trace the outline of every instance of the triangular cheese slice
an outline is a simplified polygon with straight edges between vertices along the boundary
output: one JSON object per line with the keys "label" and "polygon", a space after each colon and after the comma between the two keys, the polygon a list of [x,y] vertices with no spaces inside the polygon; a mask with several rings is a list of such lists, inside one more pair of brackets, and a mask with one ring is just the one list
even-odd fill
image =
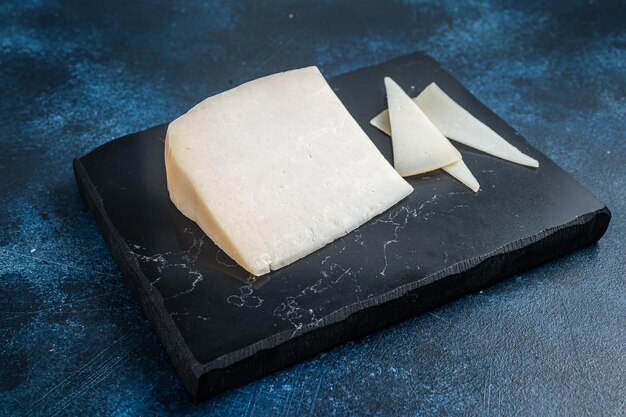
{"label": "triangular cheese slice", "polygon": [[390,124],[393,132],[392,138],[394,162],[394,166],[400,175],[408,176],[432,171],[453,163],[461,159],[461,155],[456,149],[437,129],[420,109],[402,89],[390,77],[385,77]]}
{"label": "triangular cheese slice", "polygon": [[480,186],[478,182],[471,172],[462,159],[454,163],[441,168],[476,193],[479,190]]}
{"label": "triangular cheese slice", "polygon": [[[475,192],[479,191],[480,185],[462,159],[460,160],[449,165],[442,167],[442,169]],[[386,110],[371,120],[371,124],[387,134],[391,136],[391,127],[389,122],[388,111]]]}
{"label": "triangular cheese slice", "polygon": [[[463,144],[508,161],[531,167],[539,167],[538,161],[526,155],[503,138],[455,102],[433,82],[414,99],[423,112],[437,128],[441,132],[447,137]],[[388,111],[384,111],[371,120],[371,124],[387,134],[391,133],[391,126],[389,120]]]}
{"label": "triangular cheese slice", "polygon": [[[391,126],[389,118],[389,112],[387,109],[376,115],[372,120],[371,118],[370,124],[380,130],[387,135],[391,137]],[[416,101],[416,98],[412,100]]]}

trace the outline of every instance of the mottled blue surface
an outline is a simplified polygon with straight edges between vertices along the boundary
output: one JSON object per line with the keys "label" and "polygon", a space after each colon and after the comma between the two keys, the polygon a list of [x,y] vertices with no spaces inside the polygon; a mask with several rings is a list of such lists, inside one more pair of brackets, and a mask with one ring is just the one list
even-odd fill
{"label": "mottled blue surface", "polygon": [[[479,1],[355,3],[276,2],[264,5],[253,2],[89,2],[76,0],[64,2],[14,1],[0,5],[0,415],[370,415],[470,415],[495,416],[626,415],[626,8],[621,1],[550,2]],[[483,101],[575,177],[612,210],[614,218],[600,243],[478,293],[197,405],[189,399],[158,342],[128,290],[76,188],[70,160],[115,137],[168,121],[206,96],[243,81],[284,68],[316,63],[326,75],[333,75],[420,49],[433,56]]]}

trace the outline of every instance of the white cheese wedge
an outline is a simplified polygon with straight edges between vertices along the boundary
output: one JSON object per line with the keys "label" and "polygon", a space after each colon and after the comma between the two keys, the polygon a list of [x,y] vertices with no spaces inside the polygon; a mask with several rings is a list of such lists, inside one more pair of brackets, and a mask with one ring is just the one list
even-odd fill
{"label": "white cheese wedge", "polygon": [[461,155],[437,129],[420,109],[402,89],[390,77],[384,77],[389,111],[390,126],[393,132],[392,139],[393,148],[394,166],[400,175],[407,176],[418,174],[435,170],[461,160]]}
{"label": "white cheese wedge", "polygon": [[[484,152],[508,161],[531,167],[539,167],[538,161],[528,156],[512,145],[454,101],[433,82],[414,99],[420,108],[437,128],[442,133],[448,138]],[[370,121],[372,125],[389,135],[391,131],[388,112],[386,109]]]}
{"label": "white cheese wedge", "polygon": [[169,125],[165,145],[165,158],[168,188],[171,199],[180,211],[198,224],[207,235],[229,256],[252,274],[261,275],[289,264],[313,252],[354,229],[391,207],[412,192],[412,188],[393,168],[380,153],[333,92],[316,66],[263,77],[207,99]]}

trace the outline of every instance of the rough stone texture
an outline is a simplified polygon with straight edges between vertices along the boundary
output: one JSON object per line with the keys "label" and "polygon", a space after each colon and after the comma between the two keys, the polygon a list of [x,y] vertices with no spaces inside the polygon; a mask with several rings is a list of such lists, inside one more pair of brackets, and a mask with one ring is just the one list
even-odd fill
{"label": "rough stone texture", "polygon": [[[0,157],[0,388],[0,414],[232,415],[389,414],[430,415],[621,415],[626,411],[626,316],[625,181],[626,11],[620,2],[469,2],[399,2],[346,5],[337,2],[302,4],[282,2],[269,5],[230,3],[105,2],[99,5],[77,2],[16,2],[0,4],[0,124],[3,128]],[[600,243],[439,309],[327,353],[199,405],[192,404],[126,286],[75,187],[70,160],[115,137],[166,122],[213,92],[308,58],[330,76],[416,50],[423,50],[436,58],[473,93],[520,132],[535,146],[572,174],[611,209],[615,218]]]}

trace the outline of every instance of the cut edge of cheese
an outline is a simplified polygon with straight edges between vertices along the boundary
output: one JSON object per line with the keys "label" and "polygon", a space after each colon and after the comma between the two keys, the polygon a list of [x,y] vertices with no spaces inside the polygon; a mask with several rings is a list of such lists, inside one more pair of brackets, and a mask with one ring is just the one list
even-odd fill
{"label": "cut edge of cheese", "polygon": [[165,141],[165,158],[167,189],[171,200],[181,213],[197,224],[218,247],[249,272],[253,270],[264,270],[263,266],[249,264],[239,258],[239,251],[236,245],[228,236],[220,226],[213,213],[207,205],[202,205],[201,200],[194,182],[180,166],[172,155],[171,142],[168,131]]}
{"label": "cut edge of cheese", "polygon": [[[448,138],[504,160],[531,167],[539,167],[539,162],[519,150],[479,120],[453,100],[439,87],[435,83],[431,83],[413,100],[437,128],[442,133]],[[391,127],[388,110],[384,110],[373,118],[369,123],[388,135],[391,135]]]}
{"label": "cut edge of cheese", "polygon": [[460,182],[469,188],[474,192],[479,192],[480,186],[478,182],[467,166],[462,159],[454,163],[441,168]]}
{"label": "cut edge of cheese", "polygon": [[397,83],[388,76],[384,80],[386,89],[389,112],[389,117],[392,135],[394,167],[401,176],[409,176],[436,170],[460,160],[461,156],[457,149],[449,142]]}
{"label": "cut edge of cheese", "polygon": [[[193,221],[229,256],[250,273],[258,276],[280,268],[308,255],[355,229],[393,206],[414,190],[391,166],[351,116],[315,66],[263,77],[207,99],[171,123],[166,134],[165,155],[167,185],[171,200],[182,213]],[[286,190],[279,190],[280,179],[293,177],[305,181],[282,183]],[[261,173],[249,166],[257,162],[263,168]],[[317,209],[314,204],[320,197],[323,201]],[[276,198],[282,199],[280,206],[273,203]],[[272,154],[285,148],[284,155]],[[337,154],[332,157],[328,156],[331,149]]]}

